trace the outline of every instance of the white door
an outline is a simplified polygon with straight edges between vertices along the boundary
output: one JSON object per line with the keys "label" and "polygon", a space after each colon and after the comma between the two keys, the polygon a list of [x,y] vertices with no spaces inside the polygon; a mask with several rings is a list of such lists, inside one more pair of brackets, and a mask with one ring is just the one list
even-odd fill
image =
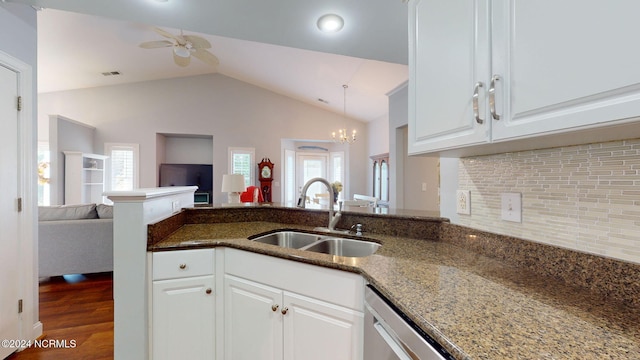
{"label": "white door", "polygon": [[[299,189],[303,187],[305,183],[311,179],[316,177],[327,178],[327,171],[328,155],[316,154],[309,154],[297,153],[296,179]],[[328,193],[329,191],[325,185],[319,182],[316,182],[310,186],[306,194],[309,199],[314,199],[315,194]]]}
{"label": "white door", "polygon": [[[16,103],[18,92],[18,77],[17,73],[0,65],[0,128],[0,143],[2,147],[0,153],[0,183],[0,226],[2,230],[0,237],[0,284],[0,339],[20,339],[20,323],[18,311],[18,303],[20,295],[19,283],[20,271],[19,233],[18,231],[19,217],[17,205],[17,200],[19,196],[18,179],[18,115]],[[0,349],[0,358],[4,358],[17,349],[3,346]]]}
{"label": "white door", "polygon": [[492,3],[493,19],[493,73],[505,78],[498,87],[498,101],[506,100],[502,105],[498,103],[498,113],[503,116],[492,124],[494,140],[505,140],[593,125],[613,120],[637,117],[640,113],[640,49],[637,45],[637,36],[640,32],[640,1],[628,0],[601,1],[597,0],[538,0],[534,1],[498,0]]}
{"label": "white door", "polygon": [[364,319],[364,313],[285,291],[284,296],[284,303],[287,310],[284,316],[284,360],[300,359],[311,360],[358,360],[362,359]]}
{"label": "white door", "polygon": [[[470,0],[459,1],[441,0],[412,0],[409,4],[409,72],[409,155],[435,150],[449,149],[465,145],[489,142],[491,122],[487,119],[487,108],[485,102],[488,87],[487,80],[490,74],[489,33],[489,4],[487,0],[474,1]],[[474,91],[477,91],[478,110],[475,116],[473,107]]]}
{"label": "white door", "polygon": [[214,275],[189,278],[158,281],[153,282],[153,359],[157,360],[168,359],[213,359],[215,355],[215,312]]}
{"label": "white door", "polygon": [[224,323],[225,359],[242,360],[282,360],[282,292],[274,288],[225,274],[224,294],[225,298],[224,311]]}

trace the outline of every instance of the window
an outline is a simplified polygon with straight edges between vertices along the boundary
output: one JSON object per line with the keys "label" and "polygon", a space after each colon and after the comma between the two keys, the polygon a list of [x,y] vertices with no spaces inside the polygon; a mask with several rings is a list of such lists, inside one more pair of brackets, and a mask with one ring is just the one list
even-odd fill
{"label": "window", "polygon": [[247,187],[255,184],[255,177],[254,173],[255,161],[255,148],[237,148],[229,147],[229,174],[243,174],[245,181],[245,187]]}
{"label": "window", "polygon": [[49,143],[40,142],[38,143],[37,156],[38,166],[37,170],[38,176],[38,206],[46,206],[50,205],[50,156]]}
{"label": "window", "polygon": [[285,196],[284,203],[291,203],[295,204],[299,195],[295,189],[295,169],[295,151],[287,149],[285,149],[285,177],[284,182]]}
{"label": "window", "polygon": [[386,154],[382,154],[370,157],[373,161],[373,196],[378,198],[383,202],[389,201],[389,157],[388,153],[384,153]]}
{"label": "window", "polygon": [[105,143],[105,154],[109,157],[108,162],[107,177],[108,175],[107,184],[108,190],[121,191],[132,190],[139,187],[139,144],[127,144]]}
{"label": "window", "polygon": [[345,174],[344,173],[344,152],[330,152],[331,164],[331,182],[339,181],[344,184],[345,183],[344,178]]}

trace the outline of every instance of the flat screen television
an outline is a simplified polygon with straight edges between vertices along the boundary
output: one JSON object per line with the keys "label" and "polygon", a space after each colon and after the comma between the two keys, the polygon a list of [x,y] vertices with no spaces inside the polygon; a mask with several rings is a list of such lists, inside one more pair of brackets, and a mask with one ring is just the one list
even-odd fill
{"label": "flat screen television", "polygon": [[212,198],[213,180],[213,165],[201,164],[160,164],[159,179],[160,187],[177,186],[198,186],[195,196],[196,199],[202,199],[203,197],[197,195],[206,193],[209,204]]}

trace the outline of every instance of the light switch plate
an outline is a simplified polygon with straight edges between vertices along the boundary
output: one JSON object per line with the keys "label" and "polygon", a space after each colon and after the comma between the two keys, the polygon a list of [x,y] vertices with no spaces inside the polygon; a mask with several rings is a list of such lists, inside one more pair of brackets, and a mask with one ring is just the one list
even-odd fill
{"label": "light switch plate", "polygon": [[457,190],[456,195],[456,205],[457,213],[459,214],[470,215],[471,211],[470,198],[470,191],[468,190]]}
{"label": "light switch plate", "polygon": [[521,223],[522,221],[522,198],[521,193],[503,193],[501,201],[501,208],[502,220]]}

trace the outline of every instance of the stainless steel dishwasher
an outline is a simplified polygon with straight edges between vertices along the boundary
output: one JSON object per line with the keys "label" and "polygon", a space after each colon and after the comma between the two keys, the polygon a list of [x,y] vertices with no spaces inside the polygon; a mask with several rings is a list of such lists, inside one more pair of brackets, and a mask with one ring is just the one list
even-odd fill
{"label": "stainless steel dishwasher", "polygon": [[365,288],[364,360],[444,360],[455,359],[450,354],[394,306],[374,288],[369,285]]}

